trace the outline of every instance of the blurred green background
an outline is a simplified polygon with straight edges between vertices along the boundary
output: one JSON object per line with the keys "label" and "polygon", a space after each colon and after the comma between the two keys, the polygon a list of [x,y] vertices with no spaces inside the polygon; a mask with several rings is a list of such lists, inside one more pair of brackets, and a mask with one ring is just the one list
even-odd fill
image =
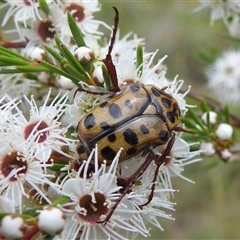
{"label": "blurred green background", "polygon": [[[184,79],[186,86],[190,84],[193,90],[208,91],[205,87],[206,79],[204,74],[204,70],[207,65],[195,57],[198,51],[208,51],[208,46],[213,46],[221,51],[238,47],[238,43],[222,37],[228,33],[221,20],[216,22],[210,27],[210,9],[205,9],[199,12],[194,12],[194,8],[199,5],[198,1],[101,1],[102,7],[102,11],[96,15],[97,18],[105,20],[109,25],[113,24],[114,12],[111,7],[114,6],[118,8],[120,15],[120,23],[121,37],[131,31],[146,39],[146,50],[149,52],[159,49],[158,58],[169,55],[165,63],[168,67],[167,78],[173,78],[178,74],[180,79]],[[219,165],[207,171],[205,167],[217,160],[210,158],[205,158],[202,162],[191,165],[185,168],[184,175],[197,183],[193,184],[189,183],[179,178],[173,179],[173,187],[180,190],[175,196],[172,201],[177,203],[175,212],[171,212],[176,221],[158,219],[166,231],[162,232],[152,228],[152,235],[150,239],[240,239],[240,205],[239,164],[235,163],[229,164],[224,164],[219,161]]]}

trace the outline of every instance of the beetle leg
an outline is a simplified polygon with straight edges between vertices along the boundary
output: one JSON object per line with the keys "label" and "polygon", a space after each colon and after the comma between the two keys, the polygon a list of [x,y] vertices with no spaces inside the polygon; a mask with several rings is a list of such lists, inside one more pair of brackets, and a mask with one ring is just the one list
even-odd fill
{"label": "beetle leg", "polygon": [[158,156],[158,157],[154,159],[157,166],[156,171],[155,169],[154,177],[152,183],[151,191],[148,197],[148,201],[145,203],[141,205],[138,206],[141,207],[148,205],[152,200],[154,195],[154,192],[156,184],[157,178],[159,171],[160,166],[164,163],[165,158],[169,155],[174,143],[175,139],[175,135],[173,135],[168,142],[168,143],[161,156]]}
{"label": "beetle leg", "polygon": [[178,126],[177,126],[172,129],[177,132],[182,132],[192,134],[194,134],[194,132],[183,128],[184,127]]}
{"label": "beetle leg", "polygon": [[121,195],[117,200],[111,209],[106,218],[102,221],[96,222],[99,223],[104,223],[104,225],[106,225],[108,221],[111,217],[118,205],[123,198],[128,192],[131,187],[136,181],[145,171],[154,158],[155,155],[154,155],[153,151],[149,151],[147,154],[146,160],[144,162],[137,170],[135,173],[126,180],[126,188],[122,191]]}
{"label": "beetle leg", "polygon": [[118,205],[126,194],[127,194],[129,190],[136,181],[145,171],[153,160],[155,160],[157,167],[154,174],[153,182],[150,195],[148,197],[148,201],[142,205],[138,207],[142,207],[150,203],[153,197],[157,178],[160,166],[163,164],[165,159],[169,154],[171,150],[175,140],[175,135],[173,135],[168,142],[168,143],[161,156],[160,156],[156,158],[156,156],[152,150],[148,150],[148,153],[144,152],[144,156],[146,153],[146,159],[143,164],[139,167],[135,173],[126,180],[126,186],[124,190],[122,191],[121,195],[117,200],[109,212],[106,218],[102,221],[96,222],[99,223],[104,223],[105,226],[109,220],[114,212]]}
{"label": "beetle leg", "polygon": [[120,197],[117,200],[104,220],[97,223],[104,223],[105,226],[111,217],[118,205],[126,194],[127,194],[129,190],[136,181],[145,171],[154,159],[157,165],[157,169],[155,170],[152,187],[151,188],[151,192],[149,196],[148,197],[148,201],[144,204],[138,207],[142,207],[150,203],[153,197],[155,188],[155,183],[157,179],[158,173],[160,167],[163,163],[165,159],[169,154],[171,150],[175,140],[175,135],[173,135],[168,142],[167,146],[166,147],[161,156],[160,156],[156,158],[156,156],[152,150],[148,150],[147,154],[144,150],[144,156],[146,153],[146,159],[143,164],[139,167],[135,173],[126,180],[126,186]]}
{"label": "beetle leg", "polygon": [[104,91],[100,92],[88,90],[80,87],[74,92],[74,94],[73,98],[75,98],[77,92],[82,91],[80,92],[84,92],[89,94],[98,95],[102,95],[100,96],[105,95],[109,95],[109,97],[113,97],[115,94],[109,91],[105,91],[104,93]]}

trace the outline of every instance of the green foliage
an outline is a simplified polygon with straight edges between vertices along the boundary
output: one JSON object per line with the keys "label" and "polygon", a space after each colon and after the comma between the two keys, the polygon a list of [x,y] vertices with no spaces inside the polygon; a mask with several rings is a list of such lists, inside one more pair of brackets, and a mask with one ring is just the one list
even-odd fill
{"label": "green foliage", "polygon": [[136,67],[138,69],[138,73],[140,77],[142,75],[143,67],[142,68],[143,61],[143,49],[141,44],[138,44],[137,47],[137,53],[136,60],[137,58]]}
{"label": "green foliage", "polygon": [[205,63],[211,64],[212,63],[220,56],[221,52],[216,46],[215,48],[215,45],[204,44],[203,50],[198,50],[195,55],[198,59]]}
{"label": "green foliage", "polygon": [[67,13],[69,27],[71,31],[73,38],[78,47],[85,46],[86,46],[86,44],[83,38],[83,36],[72,15],[68,12]]}
{"label": "green foliage", "polygon": [[39,6],[42,11],[47,15],[50,13],[50,10],[47,2],[45,1],[47,0],[38,0]]}

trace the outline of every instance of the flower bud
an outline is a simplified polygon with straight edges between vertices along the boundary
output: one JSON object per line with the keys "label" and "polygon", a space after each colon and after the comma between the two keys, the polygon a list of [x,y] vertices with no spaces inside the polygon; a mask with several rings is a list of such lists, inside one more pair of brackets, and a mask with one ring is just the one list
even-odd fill
{"label": "flower bud", "polygon": [[37,80],[42,83],[47,84],[49,82],[50,78],[50,74],[47,72],[40,72],[37,76]]}
{"label": "flower bud", "polygon": [[92,49],[82,46],[84,47],[80,47],[75,50],[74,55],[81,64],[85,65],[93,62],[95,58],[94,54],[92,50]]}
{"label": "flower bud", "polygon": [[216,133],[217,137],[222,140],[228,140],[232,137],[233,131],[233,129],[231,125],[225,123],[221,123],[221,125],[220,123],[216,131]]}
{"label": "flower bud", "polygon": [[223,149],[225,150],[221,151],[221,155],[222,159],[227,160],[232,156],[232,153],[227,149]]}
{"label": "flower bud", "polygon": [[69,78],[62,76],[60,76],[57,80],[58,83],[60,87],[67,90],[72,89],[76,86]]}
{"label": "flower bud", "polygon": [[101,66],[97,66],[94,70],[92,75],[95,82],[99,83],[103,83],[104,82],[103,71],[102,73],[102,68]]}
{"label": "flower bud", "polygon": [[45,50],[39,47],[32,47],[27,51],[27,55],[31,60],[36,61],[36,60],[41,61],[43,60],[45,54]]}
{"label": "flower bud", "polygon": [[22,238],[25,232],[26,228],[23,220],[22,217],[14,215],[8,215],[4,217],[3,218],[1,222],[0,232],[2,236],[7,239],[18,239]]}
{"label": "flower bud", "polygon": [[207,117],[209,113],[209,121],[211,124],[215,124],[217,121],[217,116],[216,112],[211,111],[203,113],[202,117],[201,118],[202,120],[206,125],[207,121]]}
{"label": "flower bud", "polygon": [[66,217],[63,212],[59,209],[55,207],[52,207],[50,206],[41,211],[39,215],[38,216],[38,221],[37,226],[38,224],[39,229],[48,234],[53,236],[60,233],[63,229],[66,219]]}
{"label": "flower bud", "polygon": [[202,142],[200,145],[200,150],[202,150],[202,155],[205,156],[211,156],[215,154],[216,150],[214,148],[213,143],[209,142]]}

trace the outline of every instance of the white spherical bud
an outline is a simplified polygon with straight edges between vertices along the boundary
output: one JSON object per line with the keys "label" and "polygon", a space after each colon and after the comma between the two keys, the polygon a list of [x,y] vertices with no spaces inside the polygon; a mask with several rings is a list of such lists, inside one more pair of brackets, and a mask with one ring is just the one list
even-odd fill
{"label": "white spherical bud", "polygon": [[90,48],[84,46],[82,47],[77,48],[74,52],[74,56],[76,57],[78,61],[85,65],[93,62],[95,58],[94,53]]}
{"label": "white spherical bud", "polygon": [[0,232],[2,236],[7,239],[19,239],[23,237],[26,229],[24,222],[24,221],[20,216],[12,215],[8,215],[4,217],[3,218],[1,222]]}
{"label": "white spherical bud", "polygon": [[104,82],[103,71],[102,73],[102,68],[101,66],[97,66],[94,70],[92,74],[94,81],[99,83],[103,83]]}
{"label": "white spherical bud", "polygon": [[63,229],[66,219],[66,217],[64,213],[58,208],[54,207],[47,207],[46,209],[42,210],[38,216],[38,222],[37,224],[40,230],[48,234],[53,236],[60,233]]}
{"label": "white spherical bud", "polygon": [[66,76],[60,76],[57,80],[58,83],[60,87],[67,90],[72,89],[77,86],[70,80],[71,79],[64,77]]}
{"label": "white spherical bud", "polygon": [[202,142],[200,145],[200,150],[202,150],[202,155],[207,156],[211,156],[215,154],[216,150],[215,151],[213,143],[209,142]]}
{"label": "white spherical bud", "polygon": [[230,158],[232,155],[232,153],[227,149],[223,149],[225,150],[221,151],[221,155],[222,159],[226,160]]}
{"label": "white spherical bud", "polygon": [[232,126],[226,123],[223,123],[219,124],[219,125],[216,131],[216,133],[217,137],[222,140],[228,140],[232,137],[233,131],[233,130]]}
{"label": "white spherical bud", "polygon": [[50,78],[50,74],[47,72],[40,72],[39,74],[38,72],[37,79],[38,81],[42,83],[47,84]]}
{"label": "white spherical bud", "polygon": [[41,61],[43,60],[45,54],[45,50],[39,47],[31,47],[29,50],[28,48],[27,55],[31,60],[36,61],[36,60]]}
{"label": "white spherical bud", "polygon": [[210,111],[208,112],[203,113],[202,117],[201,118],[202,120],[206,125],[207,121],[207,117],[209,114],[209,121],[211,124],[215,124],[217,121],[217,116],[216,112]]}

